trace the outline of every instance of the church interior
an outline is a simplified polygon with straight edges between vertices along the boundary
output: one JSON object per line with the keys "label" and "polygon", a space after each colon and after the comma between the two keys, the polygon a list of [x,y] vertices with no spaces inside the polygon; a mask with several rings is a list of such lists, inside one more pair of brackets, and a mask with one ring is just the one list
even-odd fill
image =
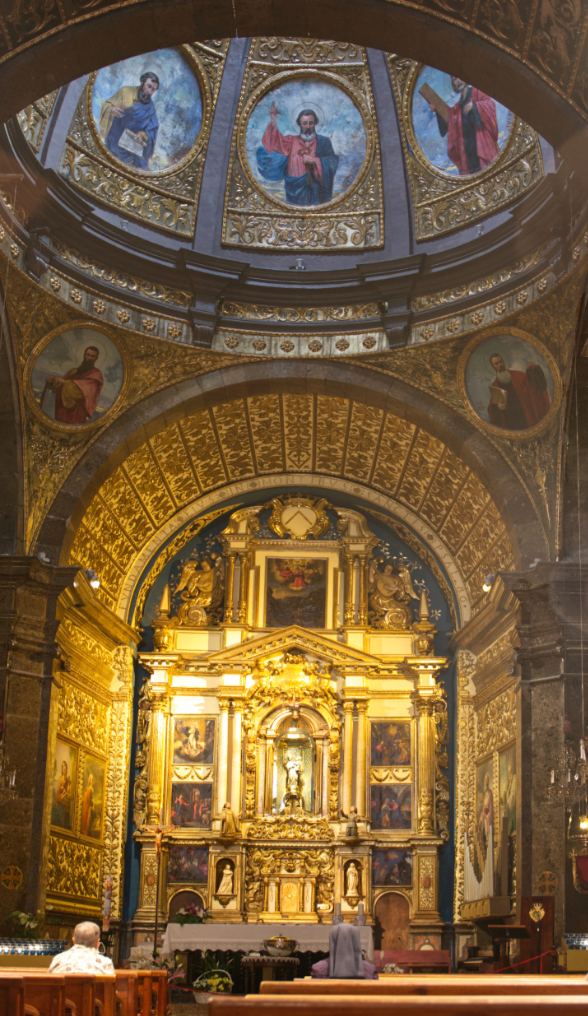
{"label": "church interior", "polygon": [[[294,1005],[277,994],[309,990],[296,1004],[317,1016],[374,986],[336,970],[333,941],[349,925],[384,994],[405,990],[397,1011],[448,1014],[442,993],[454,994],[450,1012],[553,1013],[583,1005],[588,988],[588,794],[586,657],[588,498],[588,2],[501,0],[321,0],[293,11],[283,0],[208,4],[203,0],[0,0],[0,462],[0,1014],[94,1016],[82,1003],[38,1001],[47,967],[81,922],[95,922],[116,969],[116,994],[92,984],[97,1014],[241,1016],[237,1010]],[[339,995],[310,970],[328,957]]]}

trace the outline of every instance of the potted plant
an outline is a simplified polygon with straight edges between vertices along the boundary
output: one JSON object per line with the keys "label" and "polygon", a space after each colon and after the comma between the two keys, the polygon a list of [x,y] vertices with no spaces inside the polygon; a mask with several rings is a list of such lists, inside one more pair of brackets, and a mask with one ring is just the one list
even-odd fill
{"label": "potted plant", "polygon": [[12,922],[12,937],[24,939],[39,939],[41,930],[38,919],[32,914],[16,910],[5,917],[4,922]]}
{"label": "potted plant", "polygon": [[195,1001],[199,1004],[207,1004],[217,996],[230,993],[233,986],[233,981],[229,973],[216,967],[217,960],[213,953],[206,951],[202,955],[201,966],[205,969],[192,984]]}

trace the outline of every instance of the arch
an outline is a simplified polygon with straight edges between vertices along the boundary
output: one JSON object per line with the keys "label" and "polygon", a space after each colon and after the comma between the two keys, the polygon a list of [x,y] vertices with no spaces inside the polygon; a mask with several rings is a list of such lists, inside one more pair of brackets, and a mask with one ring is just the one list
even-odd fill
{"label": "arch", "polygon": [[180,909],[193,905],[200,908],[204,909],[204,902],[200,893],[192,889],[183,888],[174,893],[169,899],[168,904],[168,920],[172,921]]}
{"label": "arch", "polygon": [[588,10],[586,0],[578,4],[567,22],[551,17],[546,24],[541,4],[529,9],[521,2],[488,18],[482,5],[454,5],[437,12],[406,0],[319,0],[310,8],[280,0],[262,0],[254,5],[177,0],[173,3],[122,1],[115,6],[106,2],[69,17],[55,0],[33,17],[25,6],[14,14],[8,0],[3,0],[5,24],[1,98],[2,117],[7,117],[49,91],[99,67],[156,48],[212,38],[264,35],[335,38],[396,52],[473,81],[538,129],[554,147],[574,160],[580,169],[588,147],[586,127],[588,96],[584,51]]}
{"label": "arch", "polygon": [[379,896],[375,906],[375,912],[377,935],[380,939],[380,943],[376,942],[376,948],[386,951],[406,950],[408,948],[409,934],[410,906],[409,900],[404,893],[397,891],[388,891]]}

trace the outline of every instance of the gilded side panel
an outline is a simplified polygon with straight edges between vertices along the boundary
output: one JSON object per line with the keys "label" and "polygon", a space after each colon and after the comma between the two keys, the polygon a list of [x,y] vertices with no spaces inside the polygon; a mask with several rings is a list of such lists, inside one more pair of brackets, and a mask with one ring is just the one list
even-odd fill
{"label": "gilded side panel", "polygon": [[342,473],[349,413],[349,404],[346,399],[321,396],[317,396],[316,405],[316,467],[317,471],[336,475]]}
{"label": "gilded side panel", "polygon": [[164,480],[157,467],[157,463],[151,453],[151,448],[149,442],[130,454],[125,461],[124,470],[138,498],[147,512],[156,529],[173,513],[176,507],[170,495]]}
{"label": "gilded side panel", "polygon": [[424,497],[444,448],[443,443],[424,431],[419,431],[414,444],[398,493],[399,499],[416,507]]}
{"label": "gilded side panel", "polygon": [[350,474],[361,480],[369,480],[373,462],[377,451],[378,441],[383,415],[383,411],[376,408],[355,403],[352,410],[345,464],[345,474]]}
{"label": "gilded side panel", "polygon": [[175,504],[179,508],[191,501],[201,491],[195,475],[190,466],[189,458],[178,425],[174,425],[163,432],[152,436],[150,442],[152,452],[159,467]]}
{"label": "gilded side panel", "polygon": [[63,837],[51,835],[47,863],[47,893],[71,899],[73,906],[79,901],[98,907],[101,902],[101,872],[102,850],[85,843],[79,843]]}
{"label": "gilded side panel", "polygon": [[187,448],[195,472],[202,489],[206,490],[225,482],[228,478],[220,454],[216,435],[208,411],[203,411],[194,414],[182,421],[180,425],[180,430]]}
{"label": "gilded side panel", "polygon": [[395,492],[403,472],[416,430],[415,425],[391,414],[387,413],[380,440],[376,464],[373,475],[373,484],[383,489]]}
{"label": "gilded side panel", "polygon": [[254,468],[244,402],[240,400],[214,407],[214,415],[216,427],[224,459],[230,480],[237,480],[254,474]]}
{"label": "gilded side panel", "polygon": [[456,495],[456,491],[465,481],[469,471],[465,463],[452,452],[446,448],[432,483],[421,507],[421,513],[428,522],[437,529],[448,515]]}
{"label": "gilded side panel", "polygon": [[455,504],[454,510],[450,513],[442,527],[441,534],[451,551],[455,553],[479,515],[489,500],[489,495],[475,476],[470,473],[465,485],[462,489]]}
{"label": "gilded side panel", "polygon": [[286,469],[291,470],[297,470],[308,472],[312,471],[312,457],[314,441],[314,418],[312,397],[307,395],[283,395],[284,433],[286,456]]}
{"label": "gilded side panel", "polygon": [[64,681],[60,697],[58,720],[58,732],[65,735],[80,744],[107,755],[108,750],[109,737],[108,726],[108,705],[80,687],[68,681]]}
{"label": "gilded side panel", "polygon": [[259,472],[277,472],[282,471],[284,467],[282,443],[281,438],[282,424],[280,410],[280,400],[278,395],[265,395],[261,396],[253,396],[247,399],[247,404],[253,444],[253,451]]}

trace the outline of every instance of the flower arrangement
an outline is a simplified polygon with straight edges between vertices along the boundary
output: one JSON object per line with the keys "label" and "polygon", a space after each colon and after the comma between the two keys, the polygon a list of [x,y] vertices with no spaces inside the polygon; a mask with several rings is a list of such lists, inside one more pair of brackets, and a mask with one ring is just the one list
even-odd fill
{"label": "flower arrangement", "polygon": [[220,969],[213,969],[202,974],[193,982],[194,996],[195,1000],[201,1004],[205,1004],[210,1001],[212,997],[218,994],[223,994],[230,993],[233,986],[233,982],[228,972]]}
{"label": "flower arrangement", "polygon": [[16,910],[3,919],[6,922],[11,921],[13,926],[13,935],[26,939],[38,939],[40,934],[39,920],[32,914]]}
{"label": "flower arrangement", "polygon": [[164,970],[167,972],[167,978],[168,984],[177,983],[184,979],[185,973],[183,966],[178,962],[176,958],[170,955],[158,956],[154,959],[151,957],[143,957],[137,961],[136,968],[141,969]]}
{"label": "flower arrangement", "polygon": [[211,916],[207,908],[200,907],[195,904],[190,904],[189,906],[180,909],[175,916],[174,921],[182,926],[186,924],[199,924],[211,919]]}

